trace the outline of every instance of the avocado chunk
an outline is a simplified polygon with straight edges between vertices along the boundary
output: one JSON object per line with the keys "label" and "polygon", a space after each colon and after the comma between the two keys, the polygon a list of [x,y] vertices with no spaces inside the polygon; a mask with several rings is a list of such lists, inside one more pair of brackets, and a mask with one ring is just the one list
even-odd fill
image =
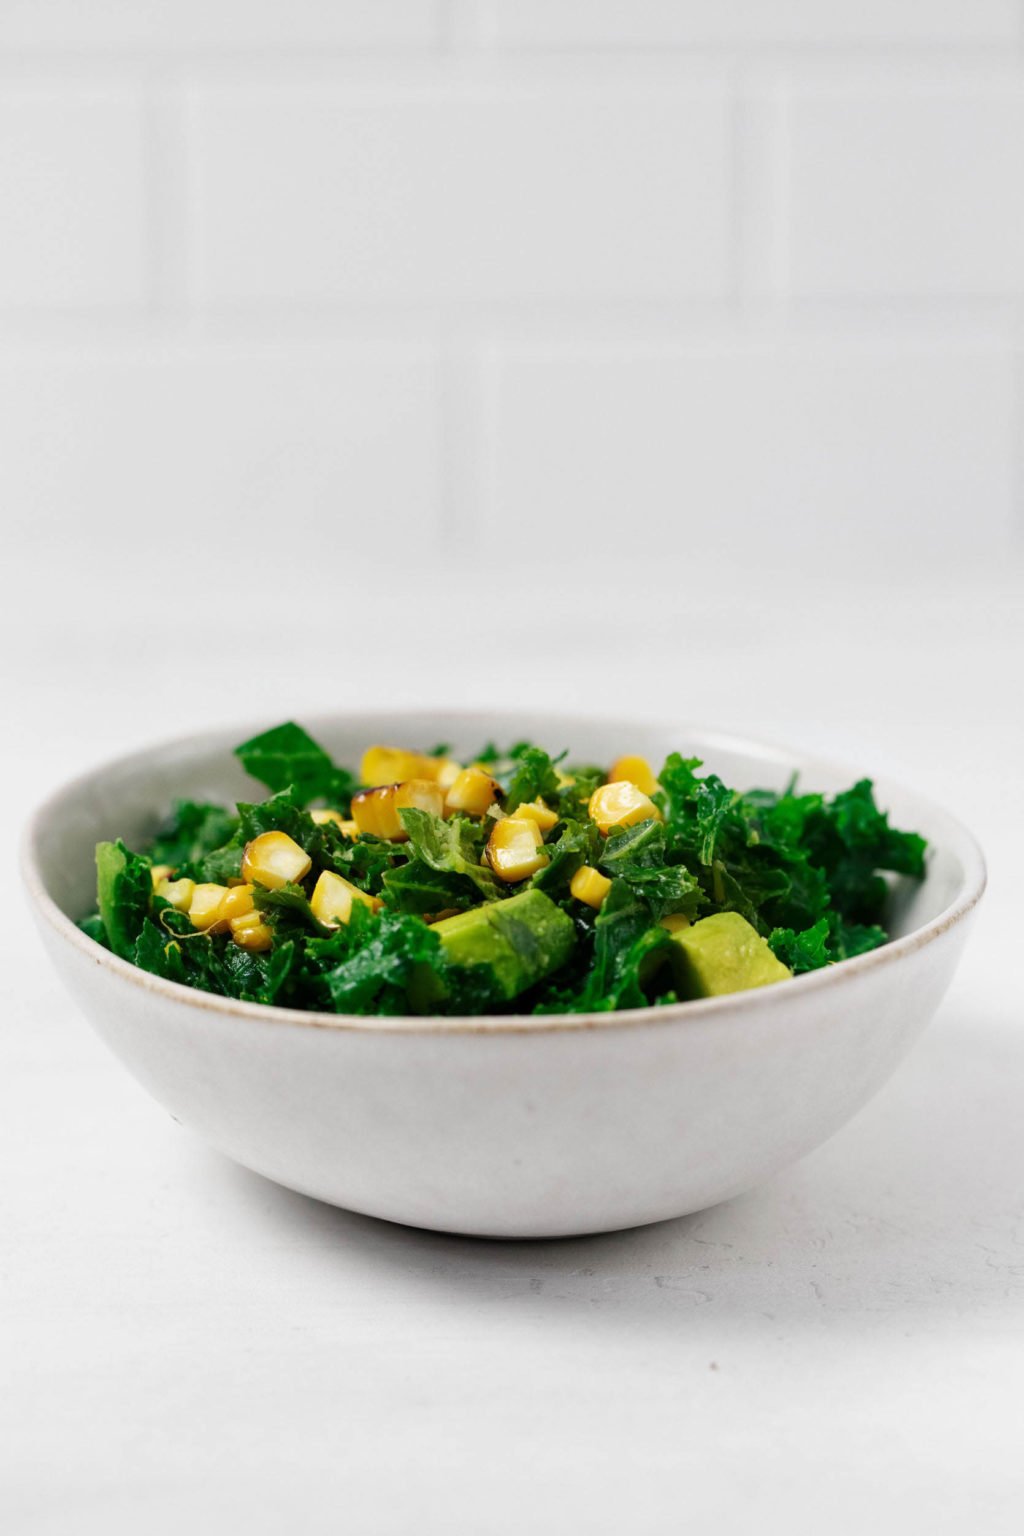
{"label": "avocado chunk", "polygon": [[440,937],[448,962],[459,967],[490,966],[501,998],[510,1000],[565,964],[576,942],[573,920],[539,889],[531,889],[517,895],[463,912],[435,923],[432,930]]}
{"label": "avocado chunk", "polygon": [[792,977],[792,972],[774,954],[767,942],[746,919],[733,911],[707,916],[691,926],[681,928],[671,936],[682,954],[677,969],[680,995],[689,998],[710,997],[764,986]]}

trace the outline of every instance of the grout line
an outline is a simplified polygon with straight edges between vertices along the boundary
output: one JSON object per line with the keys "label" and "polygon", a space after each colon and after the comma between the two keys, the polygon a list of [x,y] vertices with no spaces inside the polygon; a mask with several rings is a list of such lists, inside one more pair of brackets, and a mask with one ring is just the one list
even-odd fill
{"label": "grout line", "polygon": [[177,71],[165,66],[150,73],[145,82],[146,100],[147,219],[149,234],[150,282],[150,315],[156,320],[163,320],[168,329],[191,331],[196,318],[189,305],[187,273],[187,231],[190,203],[186,181],[186,156],[182,101],[182,81]]}

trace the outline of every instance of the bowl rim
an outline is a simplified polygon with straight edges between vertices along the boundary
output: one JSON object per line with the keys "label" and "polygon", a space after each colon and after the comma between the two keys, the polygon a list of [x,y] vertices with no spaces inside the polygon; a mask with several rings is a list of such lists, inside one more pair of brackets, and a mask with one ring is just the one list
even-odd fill
{"label": "bowl rim", "polygon": [[[893,779],[873,779],[883,804],[894,794],[907,797],[940,825],[963,869],[960,888],[944,909],[926,923],[872,951],[790,979],[784,984],[648,1008],[574,1014],[434,1015],[394,1016],[321,1013],[229,998],[158,977],[111,953],[84,933],[59,907],[45,887],[37,853],[41,829],[53,810],[110,770],[146,766],[156,754],[218,748],[225,740],[241,741],[268,728],[264,720],[184,734],[106,759],[57,786],[39,804],[24,827],[21,843],[21,873],[39,917],[84,957],[106,969],[118,981],[221,1017],[347,1033],[486,1034],[536,1034],[686,1025],[727,1013],[760,1014],[773,1011],[795,996],[821,992],[867,972],[898,964],[963,921],[980,901],[988,882],[984,855],[974,835],[946,808]],[[798,767],[800,775],[848,776],[851,783],[865,775],[835,759],[802,752],[778,743],[681,721],[677,728],[681,739],[696,735],[706,747],[732,750]],[[349,718],[381,722],[403,716],[413,729],[441,716],[470,723],[475,719],[507,719],[512,735],[523,712],[488,708],[455,709],[439,705],[433,708],[359,709],[302,714],[311,734]],[[576,727],[629,731],[666,730],[665,719],[624,718],[567,711],[531,711],[531,719],[555,730]]]}

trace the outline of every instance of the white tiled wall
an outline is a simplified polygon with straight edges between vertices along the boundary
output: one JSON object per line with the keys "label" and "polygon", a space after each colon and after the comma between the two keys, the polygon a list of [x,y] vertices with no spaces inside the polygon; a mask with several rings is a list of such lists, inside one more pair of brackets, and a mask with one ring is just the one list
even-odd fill
{"label": "white tiled wall", "polygon": [[702,555],[752,562],[802,549],[828,559],[961,558],[1019,550],[1024,523],[1018,479],[1024,300],[1024,4],[1015,0],[348,0],[6,0],[0,7],[0,492],[11,555],[55,569],[99,556],[123,581],[186,579],[199,532],[211,581],[276,578],[275,528],[299,533],[324,583],[352,568],[588,558],[600,574],[629,559],[683,571]]}

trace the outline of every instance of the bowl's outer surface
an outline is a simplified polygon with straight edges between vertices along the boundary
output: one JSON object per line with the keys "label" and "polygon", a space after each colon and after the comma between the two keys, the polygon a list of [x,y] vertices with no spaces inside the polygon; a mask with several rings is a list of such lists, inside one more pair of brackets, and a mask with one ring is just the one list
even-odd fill
{"label": "bowl's outer surface", "polygon": [[[341,1206],[412,1225],[494,1237],[543,1237],[611,1230],[689,1213],[751,1187],[835,1132],[884,1082],[934,1011],[955,969],[985,876],[974,840],[949,817],[907,792],[879,788],[897,823],[920,827],[934,844],[925,883],[896,891],[898,940],[878,952],[781,986],[677,1007],[621,1014],[514,1020],[369,1020],[296,1013],[237,1003],[166,984],[112,958],[68,923],[91,905],[93,843],[102,837],[142,838],[176,794],[253,795],[253,786],[230,760],[230,748],[244,733],[233,731],[137,755],[82,778],[49,801],[30,829],[25,864],[47,948],[67,985],[106,1042],[169,1112],[231,1157],[282,1184]],[[676,747],[704,755],[708,765],[739,786],[784,783],[796,761],[788,754],[691,729],[485,715],[399,715],[313,721],[311,727],[342,760],[354,761],[370,738],[424,747],[445,739],[466,753],[486,739],[530,735],[600,761],[630,749],[657,757]],[[856,774],[813,763],[803,773],[807,787],[838,788]]]}

